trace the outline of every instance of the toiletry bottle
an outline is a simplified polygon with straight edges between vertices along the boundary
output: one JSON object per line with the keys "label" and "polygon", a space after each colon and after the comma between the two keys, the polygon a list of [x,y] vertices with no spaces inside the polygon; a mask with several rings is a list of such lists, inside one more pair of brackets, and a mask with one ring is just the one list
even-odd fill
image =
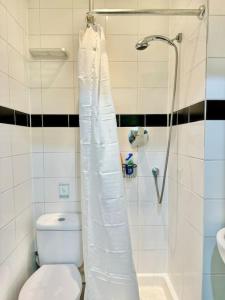
{"label": "toiletry bottle", "polygon": [[134,170],[134,166],[133,155],[132,153],[129,153],[125,161],[126,165],[126,175],[130,175],[129,176],[133,174]]}

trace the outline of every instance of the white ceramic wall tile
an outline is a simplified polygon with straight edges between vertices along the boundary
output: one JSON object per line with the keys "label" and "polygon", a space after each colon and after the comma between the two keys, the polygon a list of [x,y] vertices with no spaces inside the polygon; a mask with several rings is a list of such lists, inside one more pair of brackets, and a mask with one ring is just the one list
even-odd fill
{"label": "white ceramic wall tile", "polygon": [[58,0],[54,1],[56,0],[40,0],[40,8],[72,8],[73,6],[73,0],[63,0],[65,1]]}
{"label": "white ceramic wall tile", "polygon": [[139,18],[139,35],[152,35],[156,34],[165,35],[167,36],[169,32],[169,18],[164,16],[151,16],[149,19],[149,16],[141,16],[143,17]]}
{"label": "white ceramic wall tile", "polygon": [[44,152],[68,152],[72,153],[74,152],[75,144],[75,133],[74,128],[44,128],[43,130],[43,134]]}
{"label": "white ceramic wall tile", "polygon": [[68,89],[62,88],[50,88],[48,89],[43,89],[42,92],[43,112],[46,114],[73,114],[75,111],[75,99],[74,90],[71,88],[66,88]]}
{"label": "white ceramic wall tile", "polygon": [[[139,249],[144,250],[160,250],[167,249],[168,242],[167,241],[167,227],[157,226],[145,226],[143,227],[139,227]],[[149,238],[154,235],[154,239]]]}
{"label": "white ceramic wall tile", "polygon": [[42,86],[45,88],[72,88],[74,85],[74,77],[75,79],[74,70],[74,66],[72,62],[42,62],[41,65],[41,70]]}
{"label": "white ceramic wall tile", "polygon": [[9,80],[8,75],[4,74],[5,73],[0,72],[0,101],[1,105],[6,107],[10,107],[10,103],[9,90]]}
{"label": "white ceramic wall tile", "polygon": [[209,3],[209,14],[212,15],[225,15],[225,10],[224,1],[222,0],[210,0]]}
{"label": "white ceramic wall tile", "polygon": [[2,58],[0,62],[0,70],[3,72],[8,73],[8,57],[7,44],[4,40],[0,39],[0,54]]}
{"label": "white ceramic wall tile", "polygon": [[160,172],[160,177],[164,169],[165,152],[147,152],[144,151],[140,153],[142,154],[138,154],[138,164],[139,168],[138,172],[139,176],[148,176],[146,177],[152,176],[152,169],[155,167],[159,168]]}
{"label": "white ceramic wall tile", "polygon": [[138,33],[138,17],[134,16],[108,16],[106,20],[106,33],[109,34],[137,35]]}
{"label": "white ceramic wall tile", "polygon": [[32,152],[36,152],[39,153],[43,152],[44,147],[43,146],[43,128],[32,128]]}
{"label": "white ceramic wall tile", "polygon": [[43,177],[44,173],[44,158],[43,153],[32,153],[32,177],[35,178],[39,178]]}
{"label": "white ceramic wall tile", "polygon": [[154,250],[152,251],[139,251],[138,256],[138,272],[141,273],[148,273],[150,269],[151,271],[151,273],[161,273],[165,272],[165,267],[167,264],[167,251],[163,250]]}
{"label": "white ceramic wall tile", "polygon": [[154,88],[143,88],[139,89],[138,110],[139,114],[140,113],[163,114],[168,112],[168,106],[167,108],[168,102],[168,89],[166,88],[156,88],[152,87]]}
{"label": "white ceramic wall tile", "polygon": [[0,248],[0,264],[6,259],[13,250],[15,246],[15,224],[13,221],[6,226],[0,230],[0,241],[1,239]]}
{"label": "white ceramic wall tile", "polygon": [[32,181],[32,201],[35,203],[43,203],[45,199],[44,198],[44,179],[42,178],[33,178]]}
{"label": "white ceramic wall tile", "polygon": [[28,154],[24,154],[26,155],[18,155],[13,157],[13,175],[14,185],[17,185],[23,182],[29,180],[27,179],[31,178],[31,166],[30,155]]}
{"label": "white ceramic wall tile", "polygon": [[[11,125],[1,124],[0,129],[1,146],[0,149],[0,179],[1,183],[0,204],[0,227],[1,229],[0,238],[0,261],[1,299],[18,299],[19,290],[32,272],[35,264],[33,258],[33,248],[31,235],[26,235],[32,232],[32,224],[25,220],[31,220],[31,212],[30,208],[32,199],[30,177],[31,179],[30,156],[29,154],[31,143],[29,132],[29,128]],[[22,111],[29,112],[27,75],[26,62],[28,50],[27,5],[27,0],[15,1],[8,1],[2,0],[0,7],[0,37],[0,56],[1,54],[0,68],[1,72],[0,77],[0,101],[1,105]],[[27,207],[26,217],[22,217],[23,213]],[[23,153],[27,153],[24,155],[19,155]]]}
{"label": "white ceramic wall tile", "polygon": [[72,34],[73,32],[73,23],[72,18],[73,20],[72,14],[73,14],[72,10],[68,9],[42,9],[44,10],[40,10],[40,22],[41,34],[58,34],[56,35],[63,34]]}
{"label": "white ceramic wall tile", "polygon": [[7,224],[13,219],[15,215],[15,211],[14,202],[13,193],[12,189],[9,190],[3,193],[1,193],[0,198],[0,228],[1,228]]}
{"label": "white ceramic wall tile", "polygon": [[206,161],[205,164],[205,198],[220,199],[221,199],[225,198],[225,188],[224,184],[225,176],[225,169],[224,167],[225,161]]}
{"label": "white ceramic wall tile", "polygon": [[71,153],[45,153],[44,156],[44,173],[45,177],[54,177],[58,178],[59,177],[75,177],[76,171],[75,167],[77,163],[77,161],[75,165],[75,155]]}
{"label": "white ceramic wall tile", "polygon": [[137,67],[138,67],[136,62],[111,62],[110,65],[110,71],[112,86],[114,88],[132,88],[137,87]]}
{"label": "white ceramic wall tile", "polygon": [[6,158],[2,158],[0,161],[0,175],[1,181],[0,179],[1,184],[0,187],[1,191],[5,191],[13,186],[13,180],[12,173],[13,175],[12,162],[12,158],[10,157]]}
{"label": "white ceramic wall tile", "polygon": [[107,51],[110,61],[137,61],[137,56],[138,52],[135,48],[135,44],[137,43],[137,35],[131,36],[133,35],[108,35],[107,37],[106,35]]}
{"label": "white ceramic wall tile", "polygon": [[222,228],[225,226],[225,200],[223,199],[219,200],[215,199],[213,200],[205,200],[204,209],[204,223],[205,233],[204,231],[205,236],[208,236],[215,237],[217,232]]}
{"label": "white ceramic wall tile", "polygon": [[205,124],[205,159],[210,160],[224,160],[225,158],[225,143],[224,139],[225,133],[225,122],[223,121],[207,121]]}
{"label": "white ceramic wall tile", "polygon": [[6,40],[7,38],[7,18],[6,20],[7,16],[6,10],[1,4],[0,6],[0,36],[4,39]]}
{"label": "white ceramic wall tile", "polygon": [[23,210],[30,206],[32,199],[32,184],[31,180],[28,180],[28,181],[19,185],[15,187],[14,192],[15,211],[16,215],[20,214]]}
{"label": "white ceramic wall tile", "polygon": [[81,210],[80,203],[78,202],[61,202],[57,203],[45,203],[45,213],[62,213],[64,212],[69,213],[80,212]]}
{"label": "white ceramic wall tile", "polygon": [[24,52],[24,42],[23,31],[21,27],[16,22],[14,18],[13,18],[9,15],[7,15],[8,33],[8,41],[13,47],[19,51],[22,56]]}
{"label": "white ceramic wall tile", "polygon": [[225,69],[224,67],[225,63],[225,59],[223,58],[208,58],[207,77],[207,93],[206,95],[208,100],[212,99],[213,100],[221,100],[225,99]]}
{"label": "white ceramic wall tile", "polygon": [[117,115],[118,114],[135,114],[137,111],[137,95],[138,93],[136,88],[113,88],[112,91],[113,99]]}
{"label": "white ceramic wall tile", "polygon": [[166,62],[140,62],[139,65],[139,87],[146,88],[164,88],[168,86],[168,63]]}
{"label": "white ceramic wall tile", "polygon": [[[221,37],[223,33],[223,29],[225,25],[225,16],[212,16],[210,17],[209,18],[209,31],[208,50],[208,57],[224,57],[225,55],[224,53],[225,49],[225,43],[223,39],[221,39]],[[216,48],[215,46],[216,44]]]}

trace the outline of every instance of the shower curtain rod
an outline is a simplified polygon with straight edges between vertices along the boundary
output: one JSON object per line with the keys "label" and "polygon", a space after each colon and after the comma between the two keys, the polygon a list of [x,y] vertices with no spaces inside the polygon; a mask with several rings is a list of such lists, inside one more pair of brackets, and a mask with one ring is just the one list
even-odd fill
{"label": "shower curtain rod", "polygon": [[94,9],[94,7],[93,0],[89,0],[89,15],[93,15],[97,14],[104,15],[148,15],[175,16],[197,16],[201,21],[204,17],[206,12],[206,7],[205,5],[201,5],[198,9]]}

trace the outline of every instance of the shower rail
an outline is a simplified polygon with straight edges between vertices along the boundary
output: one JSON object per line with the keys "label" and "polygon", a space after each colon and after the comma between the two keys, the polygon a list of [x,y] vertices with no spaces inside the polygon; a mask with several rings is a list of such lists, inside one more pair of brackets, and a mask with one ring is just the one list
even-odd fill
{"label": "shower rail", "polygon": [[206,12],[206,7],[205,5],[201,5],[198,9],[94,9],[94,0],[89,0],[89,10],[88,14],[93,15],[97,14],[104,15],[147,15],[174,16],[197,16],[201,21],[204,17]]}

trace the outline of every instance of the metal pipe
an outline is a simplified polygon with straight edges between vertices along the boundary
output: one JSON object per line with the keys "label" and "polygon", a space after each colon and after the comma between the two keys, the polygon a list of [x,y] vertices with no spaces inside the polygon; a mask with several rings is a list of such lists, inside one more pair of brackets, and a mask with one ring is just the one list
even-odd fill
{"label": "metal pipe", "polygon": [[[199,9],[96,9],[90,10],[90,13],[94,14],[107,15],[153,15],[172,16],[196,16],[200,19],[203,19],[206,12],[206,8],[205,5],[201,5]],[[90,5],[91,7],[91,2],[94,0],[90,0]]]}
{"label": "metal pipe", "polygon": [[93,12],[94,8],[94,0],[89,0],[89,11],[90,13]]}

